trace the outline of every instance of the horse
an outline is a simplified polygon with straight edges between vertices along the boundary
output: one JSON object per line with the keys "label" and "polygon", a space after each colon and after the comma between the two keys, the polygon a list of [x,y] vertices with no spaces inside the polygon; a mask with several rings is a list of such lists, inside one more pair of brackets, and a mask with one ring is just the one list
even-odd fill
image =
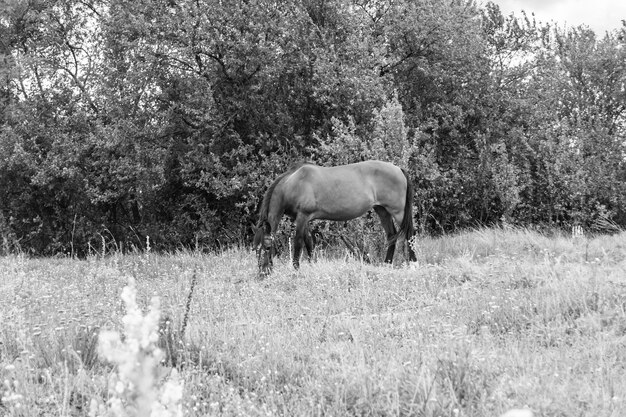
{"label": "horse", "polygon": [[[274,255],[274,235],[284,214],[296,223],[293,256],[293,267],[299,269],[301,250],[305,246],[310,258],[313,248],[313,242],[307,225],[310,221],[316,219],[336,221],[347,221],[361,216],[373,208],[379,217],[386,235],[388,247],[384,262],[392,264],[396,241],[403,236],[408,243],[414,232],[412,206],[413,188],[406,171],[391,163],[375,160],[370,160],[350,164],[331,167],[318,166],[310,162],[304,162],[293,166],[286,172],[277,177],[266,191],[259,210],[259,217],[252,246],[257,252],[260,277],[270,275],[273,266],[272,259]],[[409,243],[409,261],[416,261],[415,254]],[[400,226],[398,231],[394,224],[394,220]]]}

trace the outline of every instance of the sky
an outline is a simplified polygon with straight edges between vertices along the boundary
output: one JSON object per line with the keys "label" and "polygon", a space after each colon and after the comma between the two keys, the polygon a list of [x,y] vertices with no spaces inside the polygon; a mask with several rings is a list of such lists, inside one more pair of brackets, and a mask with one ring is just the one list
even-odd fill
{"label": "sky", "polygon": [[[626,0],[491,0],[498,5],[505,16],[513,12],[517,16],[521,16],[521,10],[525,10],[528,15],[534,12],[537,20],[544,22],[554,21],[560,26],[572,27],[585,24],[595,31],[597,35],[603,35],[606,31],[622,28],[621,20],[626,20]],[[488,2],[484,0],[483,4]]]}

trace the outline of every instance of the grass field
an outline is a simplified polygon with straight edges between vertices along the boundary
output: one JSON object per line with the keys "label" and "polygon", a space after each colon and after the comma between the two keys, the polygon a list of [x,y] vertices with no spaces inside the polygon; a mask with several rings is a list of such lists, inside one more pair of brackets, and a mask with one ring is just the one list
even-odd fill
{"label": "grass field", "polygon": [[[91,399],[107,400],[107,379],[116,370],[96,354],[97,334],[100,329],[120,329],[125,307],[119,296],[129,277],[135,278],[140,306],[144,309],[153,295],[161,297],[161,309],[174,331],[164,333],[161,343],[169,355],[156,377],[164,378],[174,362],[184,382],[183,407],[185,415],[384,416],[498,416],[512,408],[530,407],[537,416],[626,416],[626,234],[593,238],[543,235],[529,230],[487,229],[434,239],[422,239],[417,242],[419,267],[371,265],[344,259],[303,262],[299,273],[292,270],[287,259],[278,259],[273,276],[258,281],[254,254],[242,249],[211,255],[193,253],[117,255],[84,259],[30,259],[20,256],[0,258],[0,378],[2,398],[0,415],[46,416],[87,415]],[[197,278],[183,340],[178,340],[193,276]]]}

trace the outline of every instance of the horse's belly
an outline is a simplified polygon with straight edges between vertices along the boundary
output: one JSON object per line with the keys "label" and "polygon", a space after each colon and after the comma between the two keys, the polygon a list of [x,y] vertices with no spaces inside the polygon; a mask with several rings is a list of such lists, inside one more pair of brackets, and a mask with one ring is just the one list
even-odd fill
{"label": "horse's belly", "polygon": [[326,199],[322,201],[317,201],[316,209],[312,216],[313,218],[336,221],[347,221],[361,216],[373,207],[374,204],[372,199],[358,198],[360,199],[340,198],[336,198],[332,199]]}

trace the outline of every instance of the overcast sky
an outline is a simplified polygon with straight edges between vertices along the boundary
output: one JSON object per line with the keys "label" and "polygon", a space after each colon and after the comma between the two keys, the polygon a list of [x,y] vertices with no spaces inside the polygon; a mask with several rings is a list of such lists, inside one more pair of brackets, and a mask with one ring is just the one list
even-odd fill
{"label": "overcast sky", "polygon": [[[517,16],[521,16],[520,10],[525,10],[530,17],[530,12],[534,12],[536,19],[545,22],[555,21],[558,25],[571,27],[585,24],[595,31],[597,35],[603,35],[606,31],[621,28],[621,20],[626,20],[626,0],[491,0],[499,5],[504,15],[509,15],[512,11]],[[484,5],[488,0],[483,0]]]}

